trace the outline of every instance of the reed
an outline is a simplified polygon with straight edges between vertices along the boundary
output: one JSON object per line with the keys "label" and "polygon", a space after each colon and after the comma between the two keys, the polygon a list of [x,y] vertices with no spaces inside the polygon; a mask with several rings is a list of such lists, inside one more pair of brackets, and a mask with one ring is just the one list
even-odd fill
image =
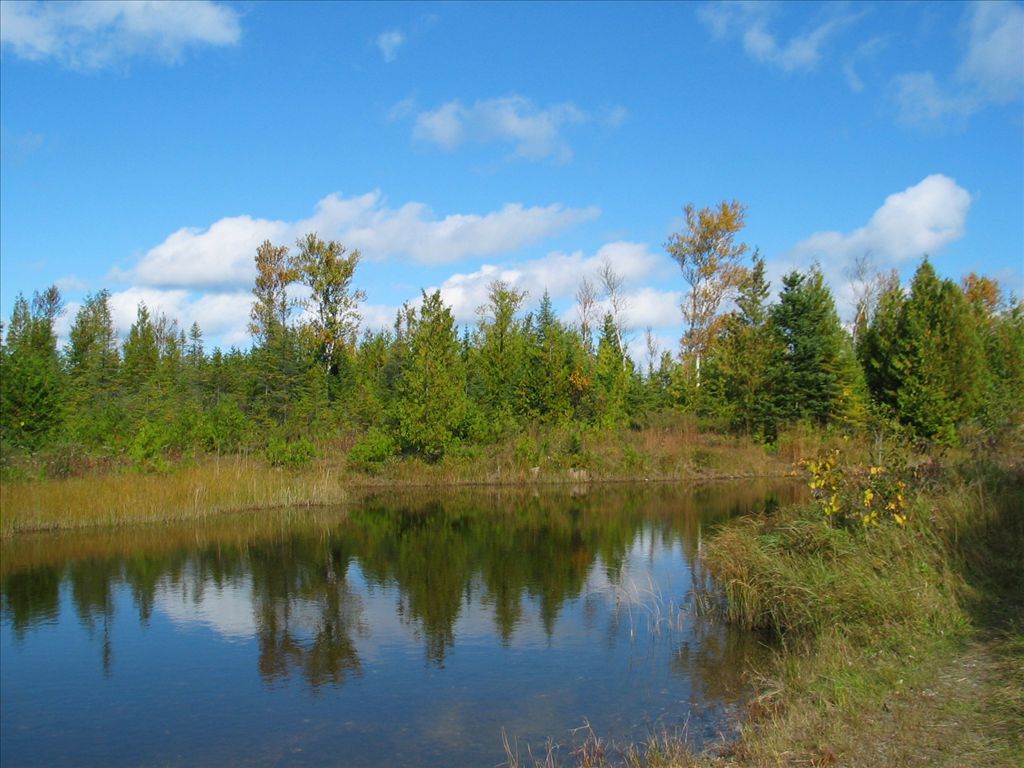
{"label": "reed", "polygon": [[[747,627],[764,629],[783,641],[773,663],[760,673],[759,691],[734,758],[742,765],[840,764],[861,765],[945,764],[951,754],[961,761],[947,764],[1020,765],[1024,744],[1018,729],[1006,729],[1008,713],[1019,718],[1024,708],[1024,580],[1024,477],[1019,468],[970,462],[952,469],[915,497],[907,526],[885,525],[864,532],[831,527],[809,506],[727,524],[707,549],[708,564],[726,593],[728,618]],[[991,641],[992,627],[999,627],[1000,642]],[[1005,668],[1018,669],[1017,676],[1006,676]]]}
{"label": "reed", "polygon": [[318,457],[305,465],[289,469],[272,466],[260,456],[201,457],[178,463],[159,473],[146,473],[115,462],[69,478],[36,479],[26,470],[20,478],[0,481],[0,538],[23,532],[206,519],[227,512],[295,506],[320,506],[346,503],[365,490],[404,487],[585,485],[601,482],[688,482],[741,477],[779,477],[791,472],[791,464],[749,439],[712,433],[699,434],[688,420],[679,420],[638,430],[591,431],[577,434],[558,427],[530,430],[500,445],[456,449],[439,462],[429,463],[410,457],[395,457],[375,467],[348,466],[343,445],[321,445]]}
{"label": "reed", "polygon": [[225,512],[259,508],[323,505],[343,503],[349,498],[349,493],[336,468],[326,464],[295,472],[270,467],[260,460],[240,457],[212,458],[181,467],[167,474],[144,474],[125,472],[56,480],[4,482],[0,486],[0,533],[5,536],[21,532],[205,519]]}

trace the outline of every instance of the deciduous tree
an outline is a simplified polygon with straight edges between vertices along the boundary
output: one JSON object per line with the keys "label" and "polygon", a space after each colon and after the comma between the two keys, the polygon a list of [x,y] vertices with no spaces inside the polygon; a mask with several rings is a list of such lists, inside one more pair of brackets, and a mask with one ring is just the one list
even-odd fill
{"label": "deciduous tree", "polygon": [[740,261],[747,250],[747,244],[735,242],[744,225],[745,209],[738,201],[722,202],[716,207],[697,210],[691,203],[684,206],[685,229],[670,235],[665,247],[679,265],[690,290],[682,306],[683,315],[687,328],[682,340],[682,348],[685,355],[692,359],[699,383],[700,363],[714,334],[714,326],[722,303],[732,296],[744,277],[745,269]]}

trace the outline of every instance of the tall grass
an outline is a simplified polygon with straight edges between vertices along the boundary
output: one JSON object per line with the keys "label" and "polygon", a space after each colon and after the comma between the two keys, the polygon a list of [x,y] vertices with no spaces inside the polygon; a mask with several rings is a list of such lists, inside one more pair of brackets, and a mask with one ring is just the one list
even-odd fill
{"label": "tall grass", "polygon": [[226,512],[250,509],[340,503],[348,499],[348,491],[337,468],[323,465],[296,472],[274,468],[258,459],[212,457],[199,463],[180,467],[167,474],[143,474],[126,472],[57,480],[6,482],[0,485],[0,533],[7,535],[19,532],[201,519]]}
{"label": "tall grass", "polygon": [[300,467],[279,469],[260,456],[200,457],[154,475],[115,462],[73,478],[35,479],[27,467],[20,478],[0,481],[0,537],[20,532],[201,519],[226,512],[290,506],[339,504],[350,500],[357,489],[424,486],[578,484],[627,481],[692,482],[722,478],[783,476],[791,467],[776,454],[746,438],[698,432],[691,421],[682,417],[636,430],[574,432],[566,427],[535,428],[496,445],[455,449],[440,462],[427,463],[411,457],[395,457],[377,466],[348,465],[343,445],[320,445],[318,457]]}
{"label": "tall grass", "polygon": [[[1000,730],[1003,714],[983,712],[976,702],[994,694],[967,691],[957,706],[974,707],[973,726],[991,731],[973,740],[970,734],[946,735],[938,742],[936,721],[946,717],[940,701],[932,707],[900,704],[922,686],[936,687],[969,639],[976,643],[993,624],[1009,624],[1014,648],[1024,626],[1024,474],[1017,468],[970,461],[933,482],[914,498],[906,528],[889,524],[862,530],[831,527],[814,506],[794,507],[728,524],[707,544],[706,561],[727,596],[727,618],[747,627],[766,631],[782,641],[774,663],[760,673],[761,694],[752,707],[758,717],[747,724],[735,758],[750,765],[831,764],[869,765],[930,764],[937,754],[935,743],[957,745],[966,738],[969,750],[987,765],[1012,765],[1022,754]],[[1020,715],[1024,680],[992,690]],[[962,679],[980,687],[981,665]],[[898,733],[884,730],[900,712]],[[959,696],[953,684],[946,695]],[[1024,664],[1018,652],[1017,669]]]}

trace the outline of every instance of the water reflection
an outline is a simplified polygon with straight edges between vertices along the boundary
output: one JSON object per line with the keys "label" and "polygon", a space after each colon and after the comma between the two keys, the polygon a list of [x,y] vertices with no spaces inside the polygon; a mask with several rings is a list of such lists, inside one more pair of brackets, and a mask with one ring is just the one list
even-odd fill
{"label": "water reflection", "polygon": [[[578,725],[583,715],[621,735],[670,720],[677,725],[699,708],[719,711],[740,696],[742,660],[750,652],[750,639],[698,621],[686,611],[684,597],[700,574],[698,552],[707,525],[800,491],[749,484],[685,494],[669,487],[600,489],[585,496],[475,492],[439,498],[379,496],[347,511],[252,516],[205,525],[82,536],[42,537],[5,542],[0,555],[3,636],[4,730],[35,704],[22,684],[31,678],[15,667],[18,653],[31,657],[36,637],[74,620],[89,640],[73,645],[75,656],[91,656],[107,678],[118,678],[119,652],[129,653],[125,676],[149,674],[142,640],[184,649],[200,680],[205,657],[223,653],[209,644],[211,636],[244,647],[229,658],[252,658],[267,698],[299,681],[313,697],[287,704],[309,715],[318,739],[347,744],[400,720],[413,739],[435,740],[440,755],[487,756],[500,749],[498,729],[544,737],[558,724]],[[352,764],[400,764],[399,756],[349,747]],[[20,763],[31,740],[4,739],[3,756]],[[435,692],[419,704],[409,685]],[[358,679],[358,703],[344,691]],[[366,726],[364,716],[383,720]]]}

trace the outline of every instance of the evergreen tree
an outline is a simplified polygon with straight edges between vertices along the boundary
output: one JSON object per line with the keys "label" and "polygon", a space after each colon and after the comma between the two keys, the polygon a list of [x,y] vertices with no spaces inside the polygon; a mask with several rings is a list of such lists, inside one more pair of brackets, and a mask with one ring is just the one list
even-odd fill
{"label": "evergreen tree", "polygon": [[989,378],[989,386],[984,402],[982,414],[986,425],[992,428],[1000,428],[1020,424],[1024,414],[1024,305],[1019,301],[1011,301],[1007,308],[988,317],[988,326],[985,338],[985,349]]}
{"label": "evergreen tree", "polygon": [[703,408],[726,419],[732,427],[773,440],[780,415],[777,411],[781,400],[775,389],[781,381],[779,366],[783,363],[779,336],[768,321],[769,309],[766,303],[770,286],[765,277],[764,261],[755,254],[753,267],[740,283],[736,310],[725,319],[721,332],[709,351],[704,384],[701,388],[700,400]]}
{"label": "evergreen tree", "polygon": [[896,402],[900,418],[923,436],[949,442],[956,441],[956,426],[979,412],[986,373],[984,353],[969,306],[962,292],[951,280],[940,280],[926,258],[915,274],[901,317],[894,366],[900,374]]}
{"label": "evergreen tree", "polygon": [[618,329],[610,311],[605,316],[599,341],[594,373],[596,401],[596,417],[602,425],[610,427],[622,423],[625,418],[633,413],[634,398],[633,385],[634,366],[620,346]]}
{"label": "evergreen tree", "polygon": [[148,385],[156,375],[160,356],[154,327],[146,303],[138,304],[136,320],[131,327],[123,347],[123,362],[121,368],[121,374],[124,388],[129,395],[136,395],[146,390]]}
{"label": "evergreen tree", "polygon": [[772,308],[771,317],[780,348],[780,364],[773,367],[777,377],[773,387],[776,412],[785,420],[794,421],[805,419],[822,426],[837,421],[857,421],[863,418],[865,402],[862,376],[854,355],[850,338],[841,326],[832,297],[819,268],[813,266],[805,275],[794,271],[785,277],[779,303]]}
{"label": "evergreen tree", "polygon": [[525,292],[516,291],[503,281],[494,281],[489,287],[487,304],[479,308],[480,321],[474,343],[470,345],[471,352],[467,374],[469,378],[469,390],[491,428],[491,437],[500,437],[518,426],[518,420],[528,413],[527,391],[529,378],[527,336],[523,322],[516,317],[526,296]]}
{"label": "evergreen tree", "polygon": [[904,310],[905,297],[897,276],[894,271],[883,283],[868,326],[861,336],[857,348],[857,355],[864,371],[867,386],[873,399],[893,411],[897,408],[897,398],[902,376],[899,366],[897,348],[900,342],[900,327]]}
{"label": "evergreen tree", "polygon": [[111,447],[123,434],[123,412],[120,397],[120,360],[116,336],[109,305],[109,291],[103,290],[86,298],[75,318],[69,334],[69,344],[66,355],[70,379],[69,411],[68,415],[71,434],[78,440],[95,447]]}
{"label": "evergreen tree", "polygon": [[431,461],[439,460],[454,443],[467,411],[466,374],[460,354],[458,337],[450,308],[443,304],[439,290],[429,295],[425,292],[411,339],[409,363],[398,385],[395,418],[398,442],[404,452],[417,454]]}
{"label": "evergreen tree", "polygon": [[568,329],[559,321],[554,311],[549,293],[545,290],[533,327],[529,352],[530,373],[526,380],[531,413],[546,421],[555,422],[568,417],[572,411],[569,376],[586,354],[579,336]]}
{"label": "evergreen tree", "polygon": [[54,323],[62,309],[62,300],[55,286],[34,296],[31,309],[21,294],[16,299],[0,363],[0,428],[4,442],[32,449],[38,448],[55,437],[63,421],[65,382],[56,346]]}

